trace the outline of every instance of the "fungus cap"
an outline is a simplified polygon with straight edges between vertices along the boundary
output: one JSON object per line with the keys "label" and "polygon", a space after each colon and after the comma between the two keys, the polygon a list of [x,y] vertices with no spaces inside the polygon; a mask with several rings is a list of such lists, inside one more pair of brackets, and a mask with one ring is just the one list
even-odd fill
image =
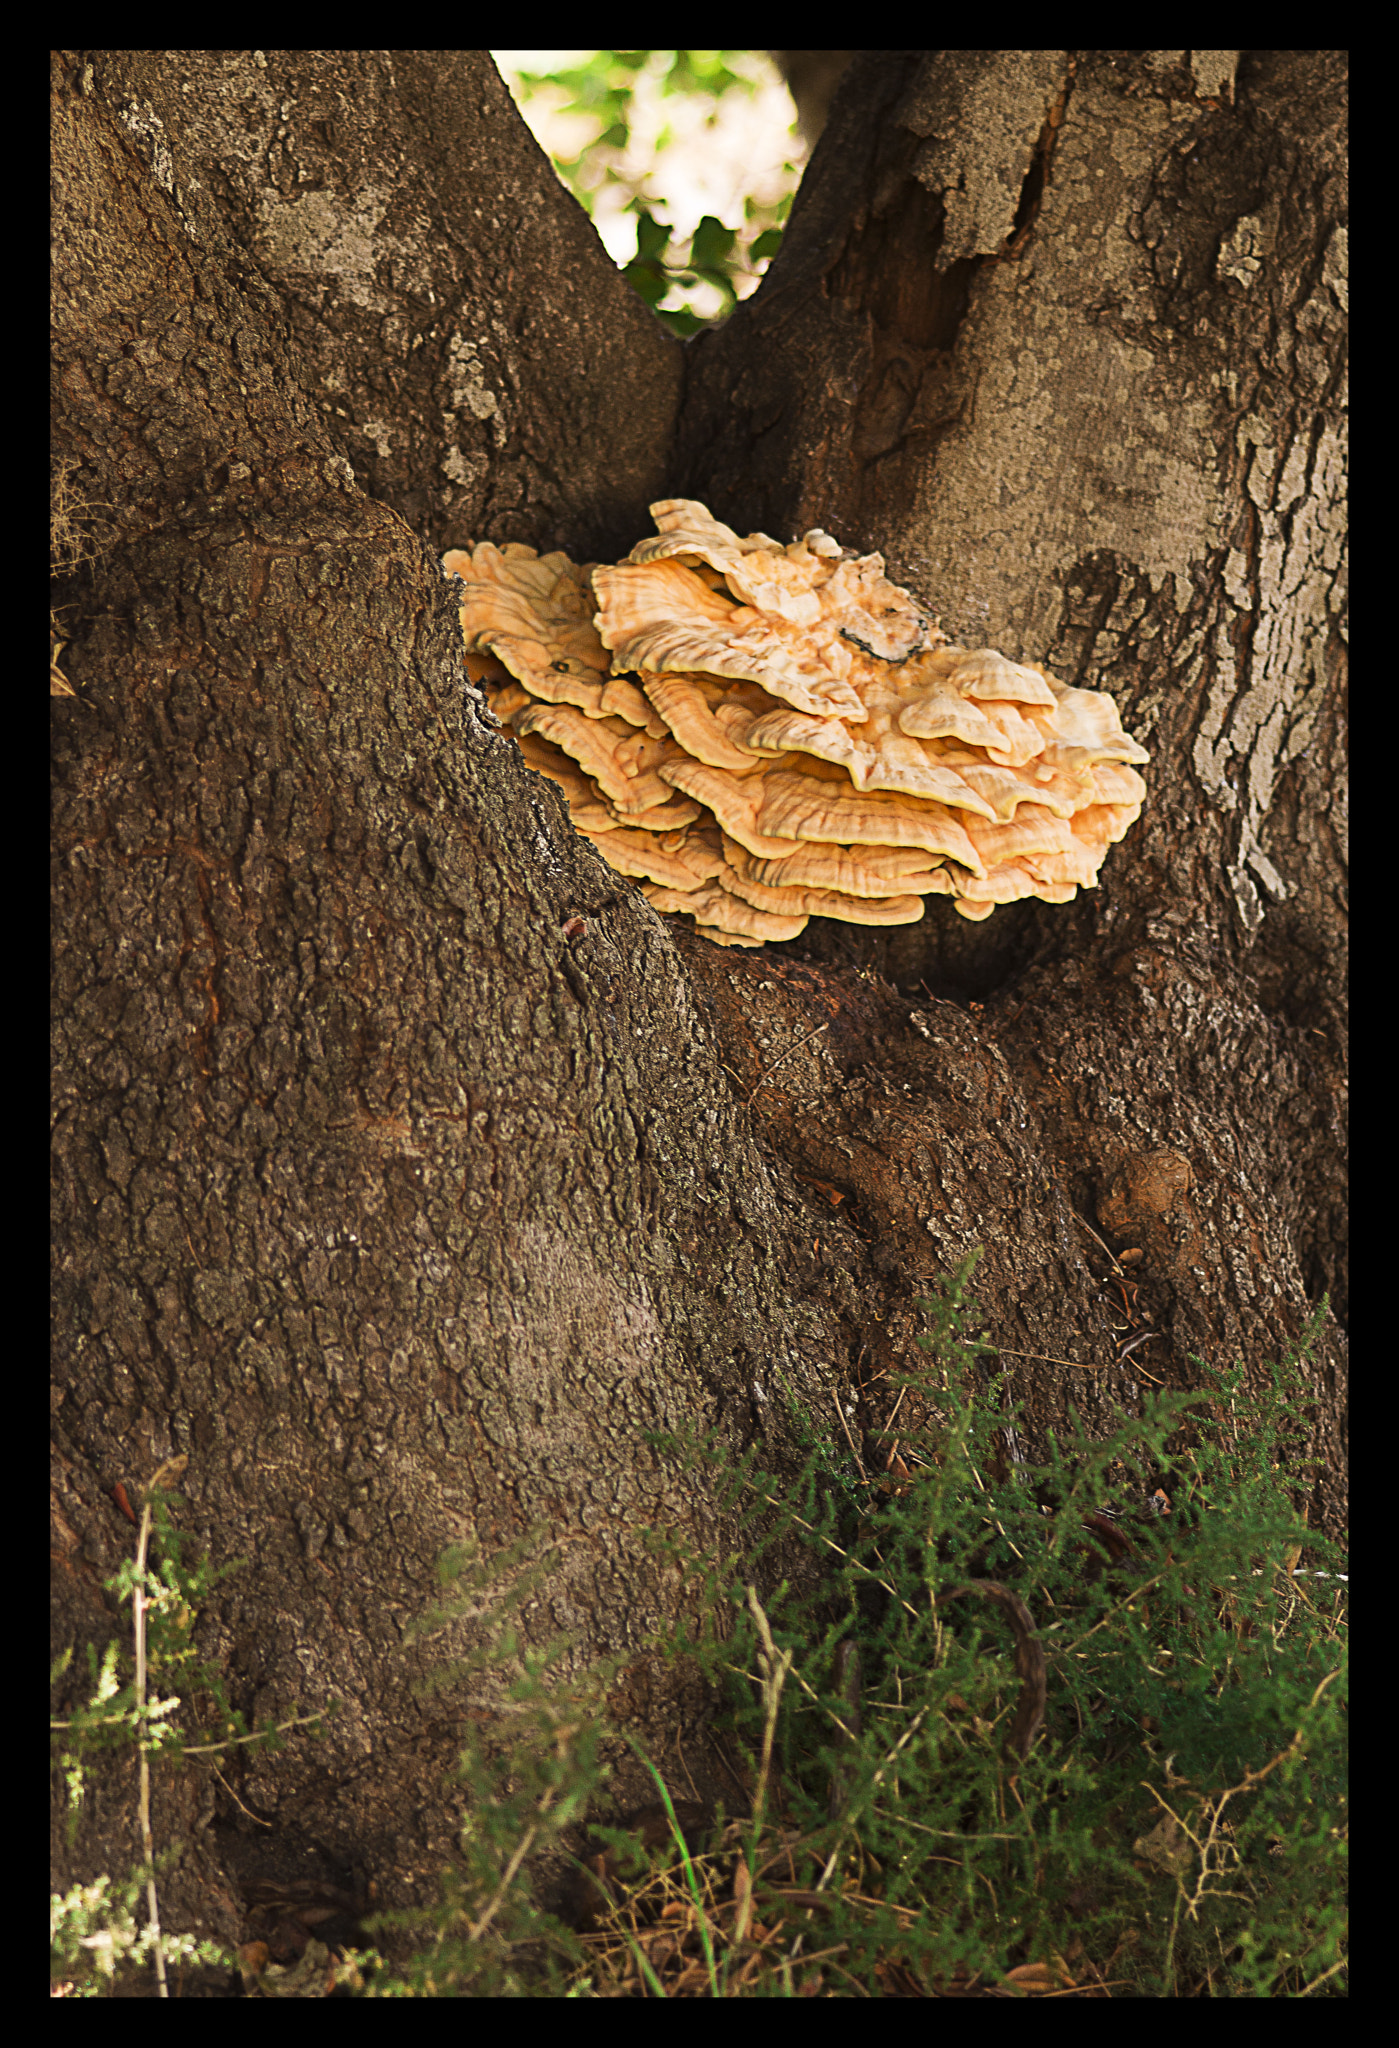
{"label": "fungus cap", "polygon": [[460,618],[467,650],[491,652],[535,696],[554,703],[572,701],[562,693],[573,683],[604,685],[612,667],[592,625],[591,565],[574,565],[562,552],[539,556],[533,548],[511,543],[501,549],[484,542],[471,551],[449,551],[443,565],[462,580],[464,592]]}
{"label": "fungus cap", "polygon": [[864,719],[864,707],[846,678],[851,650],[833,631],[821,637],[780,617],[769,617],[710,588],[694,571],[671,559],[649,563],[597,569],[593,578],[599,606],[594,620],[619,672],[695,671],[763,685],[770,693],[812,713]]}
{"label": "fungus cap", "polygon": [[647,677],[644,686],[647,699],[685,752],[700,762],[742,774],[753,771],[763,757],[781,754],[787,750],[785,742],[771,747],[754,741],[751,731],[768,712],[787,710],[758,685],[732,685],[713,677],[681,673],[666,673]]}
{"label": "fungus cap", "polygon": [[1062,904],[1096,881],[1104,855],[1141,813],[1145,751],[1123,731],[1114,702],[990,649],[952,648],[917,600],[888,580],[881,555],[859,556],[816,528],[787,546],[760,532],[741,537],[695,500],[668,499],[651,507],[659,530],[620,564],[589,569],[514,543],[453,552],[444,565],[463,579],[462,625],[468,673],[532,764],[562,788],[575,823],[616,871],[634,877],[655,908],[685,911],[716,944],[756,945],[799,935],[811,914],[876,925],[915,922],[930,895],[949,895],[960,916],[976,921],[1027,895]]}

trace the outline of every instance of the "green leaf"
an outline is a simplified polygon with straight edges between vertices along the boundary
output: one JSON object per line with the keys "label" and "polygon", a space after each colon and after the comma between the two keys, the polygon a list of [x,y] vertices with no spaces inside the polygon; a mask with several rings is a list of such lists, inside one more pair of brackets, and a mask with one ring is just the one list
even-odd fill
{"label": "green leaf", "polygon": [[749,249],[750,261],[758,262],[775,257],[781,246],[784,231],[779,227],[772,227],[765,230],[755,238]]}
{"label": "green leaf", "polygon": [[685,341],[712,323],[700,319],[687,308],[682,307],[673,311],[662,312],[657,316],[680,338]]}
{"label": "green leaf", "polygon": [[644,206],[638,210],[637,249],[637,261],[644,264],[653,264],[660,261],[670,241],[670,228],[657,220]]}
{"label": "green leaf", "polygon": [[691,245],[690,262],[697,269],[716,269],[724,266],[733,249],[736,239],[736,234],[713,215],[704,215],[696,228]]}
{"label": "green leaf", "polygon": [[670,277],[655,265],[637,260],[625,266],[622,274],[649,306],[655,309],[670,290]]}

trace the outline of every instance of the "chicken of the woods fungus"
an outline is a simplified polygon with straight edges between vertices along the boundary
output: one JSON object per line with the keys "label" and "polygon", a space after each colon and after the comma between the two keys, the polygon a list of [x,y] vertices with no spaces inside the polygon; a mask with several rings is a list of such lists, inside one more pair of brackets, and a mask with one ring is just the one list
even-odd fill
{"label": "chicken of the woods fungus", "polygon": [[1026,896],[1061,904],[1095,883],[1108,846],[1124,836],[1142,809],[1146,752],[1124,732],[1111,696],[1071,687],[995,651],[954,648],[909,593],[887,580],[880,554],[859,556],[816,528],[787,547],[759,532],[742,539],[694,500],[672,499],[650,507],[658,529],[618,565],[576,565],[563,554],[487,542],[443,557],[463,586],[461,617],[468,673],[531,766],[562,788],[575,827],[661,911],[685,912],[714,943],[749,946],[798,936],[812,915],[877,926],[916,922],[929,895],[944,895],[971,921]]}

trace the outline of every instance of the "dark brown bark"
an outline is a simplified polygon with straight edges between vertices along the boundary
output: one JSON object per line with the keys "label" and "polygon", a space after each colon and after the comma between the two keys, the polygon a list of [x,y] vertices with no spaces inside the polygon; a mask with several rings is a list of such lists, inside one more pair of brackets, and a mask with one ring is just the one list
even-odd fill
{"label": "dark brown bark", "polygon": [[847,50],[776,50],[768,53],[779,66],[795,104],[799,126],[808,148],[814,147],[824,129],[834,95],[856,52]]}
{"label": "dark brown bark", "polygon": [[[210,1610],[209,1639],[250,1711],[344,1700],[328,1739],[231,1772],[249,1821],[196,1771],[165,1792],[164,1826],[190,1845],[168,1893],[176,1923],[238,1931],[234,1876],[256,1865],[366,1871],[389,1902],[427,1894],[451,1845],[459,1711],[412,1690],[445,1646],[403,1647],[447,1541],[474,1533],[487,1548],[539,1523],[563,1546],[530,1630],[630,1660],[613,1700],[680,1788],[711,1786],[701,1691],[640,1652],[680,1595],[642,1540],[657,1523],[724,1540],[701,1484],[655,1458],[641,1432],[690,1420],[792,1455],[751,1385],[782,1374],[815,1415],[862,1386],[861,1424],[882,1423],[877,1373],[909,1357],[914,1296],[973,1243],[985,1245],[978,1298],[1029,1407],[1031,1450],[1072,1402],[1102,1429],[1152,1381],[1194,1385],[1193,1355],[1262,1373],[1343,1277],[1340,1201],[1340,60],[1264,53],[1209,78],[1151,57],[867,54],[842,86],[772,278],[723,330],[682,351],[628,291],[531,140],[483,53],[85,53],[56,60],[56,441],[104,551],[59,588],[76,700],[56,700],[56,1636],[99,1642],[113,1623],[100,1583],[129,1545],[108,1489],[186,1450],[189,1532],[219,1560],[249,1559]],[[614,558],[647,528],[647,500],[681,490],[783,536],[815,522],[888,557],[953,630],[1111,689],[1154,756],[1147,812],[1091,896],[1064,910],[1021,905],[970,928],[934,899],[923,924],[884,936],[828,925],[766,953],[718,952],[609,873],[465,690],[439,547],[489,536]],[[1345,1526],[1342,1351],[1333,1321],[1314,1364],[1319,1521]],[[1162,1337],[1114,1365],[1101,1243],[1139,1247],[1142,1319]],[[127,1790],[111,1780],[64,1875],[129,1864]]]}

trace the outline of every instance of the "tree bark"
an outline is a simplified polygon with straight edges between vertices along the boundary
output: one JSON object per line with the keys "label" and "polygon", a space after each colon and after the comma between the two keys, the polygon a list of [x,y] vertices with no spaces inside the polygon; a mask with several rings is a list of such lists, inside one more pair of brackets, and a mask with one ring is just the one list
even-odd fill
{"label": "tree bark", "polygon": [[[114,1623],[101,1583],[129,1546],[109,1492],[187,1451],[185,1524],[216,1560],[248,1559],[210,1608],[207,1638],[251,1712],[343,1700],[325,1740],[229,1767],[238,1803],[193,1770],[165,1790],[164,1826],[188,1847],[166,1890],[175,1922],[237,1938],[240,1884],[269,1871],[365,1872],[388,1904],[430,1896],[458,1820],[449,1775],[463,1716],[414,1690],[445,1646],[406,1644],[447,1542],[545,1529],[560,1549],[526,1631],[624,1660],[612,1701],[680,1791],[731,1792],[707,1746],[705,1690],[643,1651],[688,1596],[644,1543],[655,1525],[718,1548],[731,1532],[696,1479],[656,1457],[642,1432],[692,1422],[794,1463],[775,1382],[832,1425],[844,1399],[874,1444],[929,1281],[979,1243],[978,1299],[1038,1449],[1070,1409],[1104,1432],[1144,1391],[1241,1358],[1255,1387],[1327,1290],[1342,1317],[1343,62],[1327,53],[864,53],[845,76],[770,277],[722,328],[682,348],[632,295],[526,131],[485,53],[200,53],[61,53],[55,60],[55,447],[99,554],[58,586],[72,699],[55,699],[56,1636],[101,1643]],[[738,955],[661,918],[573,832],[560,797],[478,713],[437,552],[487,537],[616,560],[649,528],[648,501],[682,493],[782,538],[816,523],[888,561],[953,633],[1110,691],[1153,756],[1144,818],[1074,906],[1016,905],[973,927],[932,898],[921,924],[885,934],[814,922],[800,941]],[[1311,1366],[1315,1521],[1344,1530],[1343,1350],[1333,1315]],[[132,1862],[128,1790],[114,1778],[59,1879]],[[1119,1361],[1109,1315],[1110,1254],[1132,1249],[1143,1345]]]}

